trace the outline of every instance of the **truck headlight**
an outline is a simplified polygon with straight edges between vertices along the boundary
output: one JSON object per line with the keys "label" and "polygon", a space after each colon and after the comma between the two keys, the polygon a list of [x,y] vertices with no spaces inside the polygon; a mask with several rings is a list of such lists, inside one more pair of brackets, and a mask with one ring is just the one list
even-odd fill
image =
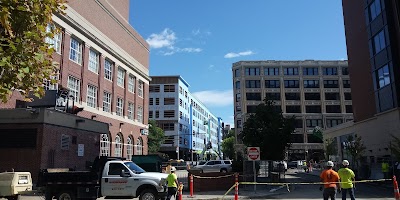
{"label": "truck headlight", "polygon": [[159,186],[161,186],[161,187],[166,185],[166,181],[167,182],[165,178],[161,178],[160,183],[159,181]]}

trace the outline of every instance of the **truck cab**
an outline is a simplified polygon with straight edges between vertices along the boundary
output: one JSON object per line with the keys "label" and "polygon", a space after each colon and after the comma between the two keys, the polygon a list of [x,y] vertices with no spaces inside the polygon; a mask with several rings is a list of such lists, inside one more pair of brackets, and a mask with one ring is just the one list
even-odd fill
{"label": "truck cab", "polygon": [[101,184],[101,194],[108,197],[115,196],[138,197],[145,199],[152,199],[158,196],[164,196],[166,191],[166,179],[168,175],[163,173],[151,172],[146,172],[141,168],[134,163],[130,161],[114,160],[116,161],[108,161],[105,166],[102,173]]}

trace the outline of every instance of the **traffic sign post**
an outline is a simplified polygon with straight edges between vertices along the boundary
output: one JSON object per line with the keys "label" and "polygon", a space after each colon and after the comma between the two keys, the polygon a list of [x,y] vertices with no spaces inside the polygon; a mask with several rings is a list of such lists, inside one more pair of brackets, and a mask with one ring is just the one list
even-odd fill
{"label": "traffic sign post", "polygon": [[[247,152],[248,160],[253,161],[253,165],[254,179],[253,181],[256,182],[256,174],[257,176],[256,172],[255,161],[260,160],[260,148],[258,147],[247,147]],[[254,192],[256,192],[256,184],[254,184]]]}

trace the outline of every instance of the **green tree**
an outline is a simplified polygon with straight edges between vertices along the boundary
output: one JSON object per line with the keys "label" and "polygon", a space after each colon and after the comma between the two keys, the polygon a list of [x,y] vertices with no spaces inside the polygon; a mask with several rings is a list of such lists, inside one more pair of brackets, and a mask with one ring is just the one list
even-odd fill
{"label": "green tree", "polygon": [[225,156],[231,158],[229,159],[233,159],[235,156],[234,143],[235,145],[235,137],[233,136],[232,136],[225,138],[222,142],[222,151],[224,155]]}
{"label": "green tree", "polygon": [[396,161],[400,161],[400,138],[393,135],[390,136],[394,139],[391,142],[389,147],[390,147],[392,153],[396,160]]}
{"label": "green tree", "polygon": [[329,156],[336,156],[337,154],[337,143],[335,139],[334,138],[330,138],[325,140],[325,148],[326,160],[329,160]]}
{"label": "green tree", "polygon": [[45,30],[47,26],[52,24],[52,14],[56,12],[61,13],[65,10],[64,0],[1,0],[0,5],[0,101],[5,103],[14,90],[18,90],[24,97],[28,97],[30,92],[38,97],[43,96],[45,91],[42,84],[44,79],[50,80],[50,76],[55,73],[55,67],[52,62],[52,54],[54,50],[51,45],[45,42],[46,37],[52,38],[57,31],[54,27],[49,31]]}
{"label": "green tree", "polygon": [[231,137],[235,137],[235,131],[233,130],[229,130],[227,134],[225,135],[224,135],[223,139]]}
{"label": "green tree", "polygon": [[345,143],[345,148],[348,155],[351,156],[352,160],[355,164],[355,168],[358,169],[359,163],[363,154],[366,149],[366,148],[363,143],[361,137],[356,135],[354,137],[351,135],[350,135],[346,138],[347,140]]}
{"label": "green tree", "polygon": [[149,153],[155,153],[159,151],[161,144],[163,144],[164,140],[164,131],[160,128],[159,128],[154,120],[149,120],[149,130],[148,141],[148,145]]}
{"label": "green tree", "polygon": [[290,147],[290,143],[291,135],[295,129],[294,116],[287,118],[283,116],[281,111],[276,109],[274,102],[266,99],[263,101],[265,102],[258,105],[255,112],[251,114],[244,124],[241,134],[243,142],[246,146],[251,146],[260,147],[261,159],[266,160],[280,160],[284,159],[285,151]]}

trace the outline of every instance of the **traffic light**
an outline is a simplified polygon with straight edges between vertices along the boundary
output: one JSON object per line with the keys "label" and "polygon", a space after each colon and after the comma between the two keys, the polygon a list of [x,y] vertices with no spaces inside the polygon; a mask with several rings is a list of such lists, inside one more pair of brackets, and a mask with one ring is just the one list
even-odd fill
{"label": "traffic light", "polygon": [[212,143],[210,142],[208,142],[207,147],[207,149],[212,149]]}

